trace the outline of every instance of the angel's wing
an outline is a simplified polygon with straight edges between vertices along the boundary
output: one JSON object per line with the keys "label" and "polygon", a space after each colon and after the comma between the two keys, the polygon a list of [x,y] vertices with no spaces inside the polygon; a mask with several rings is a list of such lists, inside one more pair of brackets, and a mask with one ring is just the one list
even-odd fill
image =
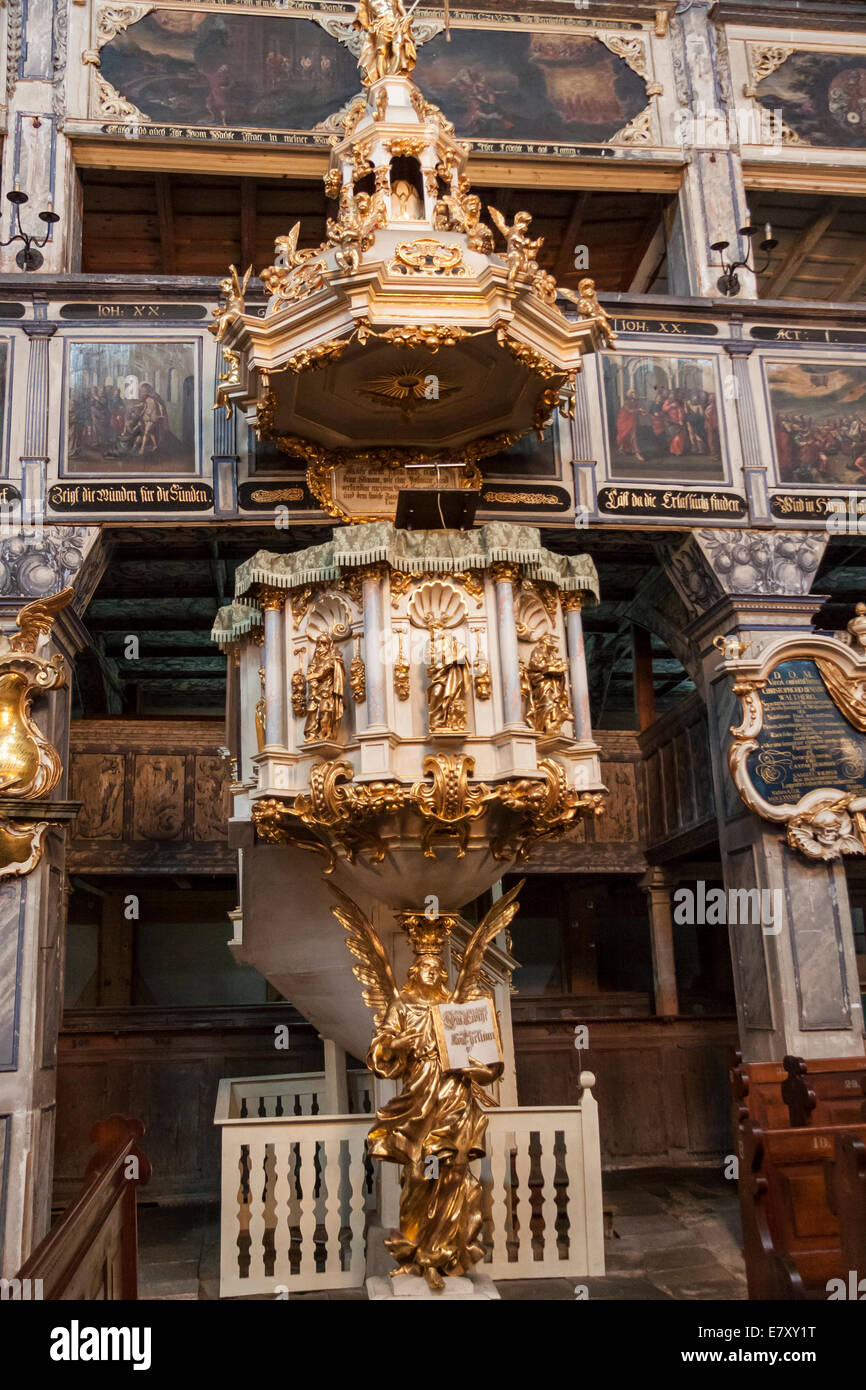
{"label": "angel's wing", "polygon": [[464,955],[461,969],[453,995],[454,1002],[464,1002],[483,997],[484,991],[479,984],[484,957],[487,947],[497,934],[508,926],[519,909],[517,898],[526,880],[522,880],[496,902],[486,915],[469,940]]}
{"label": "angel's wing", "polygon": [[505,239],[509,237],[511,228],[504,217],[499,210],[488,204],[488,211],[495,225]]}
{"label": "angel's wing", "polygon": [[39,639],[42,634],[50,632],[55,617],[72,599],[74,591],[70,586],[56,594],[29,604],[19,611],[15,620],[21,632],[11,639],[10,646],[13,651],[35,653]]}
{"label": "angel's wing", "polygon": [[580,297],[569,289],[557,284],[556,291],[557,297],[561,297],[566,299],[570,302],[579,307],[580,301]]}
{"label": "angel's wing", "polygon": [[348,933],[346,941],[349,951],[360,962],[352,967],[356,979],[364,986],[363,997],[365,1004],[374,1011],[374,1020],[378,1028],[390,1005],[396,1000],[398,992],[390,961],[383,945],[370,921],[357,905],[335,885],[331,884],[331,889],[338,900],[338,905],[331,908],[332,912]]}
{"label": "angel's wing", "polygon": [[294,266],[298,245],[301,227],[301,222],[298,220],[287,235],[279,240],[283,243],[281,250],[285,257],[286,265],[290,268]]}
{"label": "angel's wing", "polygon": [[240,289],[240,296],[242,299],[245,294],[248,284],[252,274],[252,263],[247,267]]}

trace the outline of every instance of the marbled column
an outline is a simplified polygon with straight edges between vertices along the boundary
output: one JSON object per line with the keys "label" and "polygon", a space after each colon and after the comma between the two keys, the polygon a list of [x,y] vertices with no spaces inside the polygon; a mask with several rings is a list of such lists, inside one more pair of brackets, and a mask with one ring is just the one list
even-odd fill
{"label": "marbled column", "polygon": [[[757,651],[768,639],[812,631],[812,620],[823,601],[820,595],[727,595],[711,602],[686,630],[701,654],[706,693],[720,851],[726,891],[759,895],[761,915],[729,925],[741,1049],[746,1062],[780,1062],[783,1056],[863,1056],[863,1015],[844,862],[805,859],[785,843],[782,828],[751,813],[741,800],[726,763],[731,727],[741,722],[741,707],[713,641],[720,633],[737,637]],[[773,572],[800,576],[805,589],[823,546],[807,535],[790,530],[777,538],[802,544],[800,563]],[[773,567],[776,538],[759,533]],[[699,542],[691,541],[685,549],[693,561]]]}
{"label": "marbled column", "polygon": [[664,871],[657,867],[648,871],[640,882],[648,898],[652,959],[655,1012],[657,1016],[678,1016],[679,1008],[675,964],[671,894],[673,881]]}
{"label": "marbled column", "polygon": [[232,513],[236,508],[235,489],[237,462],[236,416],[234,410],[229,416],[221,405],[214,413],[214,438],[212,459],[214,472],[214,489],[217,512],[222,513]]}
{"label": "marbled column", "polygon": [[[729,261],[742,260],[749,247],[737,232],[746,223],[747,201],[739,150],[730,148],[726,138],[720,142],[715,114],[727,111],[727,93],[722,90],[717,32],[712,20],[713,0],[691,0],[688,6],[679,8],[670,25],[670,42],[680,111],[687,118],[680,124],[679,135],[686,157],[676,216],[668,235],[671,294],[717,296],[721,268],[718,254],[711,251],[711,244],[722,239],[731,243],[724,254]],[[752,271],[743,268],[737,272],[741,299],[757,298],[757,281]]]}
{"label": "marbled column", "polygon": [[490,567],[496,590],[498,641],[501,685],[505,726],[523,724],[523,715],[520,685],[519,656],[514,607],[514,583],[519,575],[519,566],[510,563],[498,562]]}
{"label": "marbled column", "polygon": [[283,591],[266,589],[261,596],[261,604],[264,614],[265,723],[265,743],[267,747],[284,747],[286,742],[286,720],[283,624],[283,613],[286,595]]}
{"label": "marbled column", "polygon": [[44,317],[46,306],[36,304],[36,318],[22,325],[30,341],[25,412],[24,449],[20,459],[22,486],[22,521],[29,521],[44,511],[44,478],[48,457],[49,401],[49,363],[50,341],[58,326]]}
{"label": "marbled column", "polygon": [[381,600],[381,588],[383,580],[383,571],[377,565],[364,570],[362,587],[365,648],[367,729],[378,729],[386,726],[387,716],[383,630]]}
{"label": "marbled column", "polygon": [[749,358],[755,347],[751,342],[727,343],[724,348],[732,360],[733,377],[736,389],[736,403],[743,453],[744,474],[749,505],[750,519],[754,522],[766,521],[770,519],[766,463],[761,450],[753,395],[749,372]]}
{"label": "marbled column", "polygon": [[[597,496],[596,467],[593,450],[590,409],[585,371],[581,371],[575,379],[575,404],[574,417],[571,422],[571,440],[574,451],[573,467],[574,477],[576,518],[588,520],[598,515]],[[568,429],[568,422],[560,422],[559,428],[564,431]]]}
{"label": "marbled column", "polygon": [[[80,269],[80,223],[70,145],[65,133],[67,117],[87,117],[86,96],[90,70],[80,62],[80,52],[90,44],[91,10],[80,5],[48,0],[17,0],[8,6],[6,26],[6,84],[2,179],[0,183],[4,191],[18,184],[31,200],[21,208],[23,230],[41,240],[48,231],[47,244],[39,249],[44,261],[39,272],[49,274]],[[15,258],[22,249],[20,240],[0,250],[0,272],[21,274]],[[10,236],[12,207],[3,200],[3,238]],[[50,206],[60,219],[48,229],[37,214]]]}
{"label": "marbled column", "polygon": [[582,618],[583,595],[579,593],[563,594],[562,602],[565,613],[567,639],[574,719],[574,737],[579,741],[591,741],[592,737],[590,704]]}

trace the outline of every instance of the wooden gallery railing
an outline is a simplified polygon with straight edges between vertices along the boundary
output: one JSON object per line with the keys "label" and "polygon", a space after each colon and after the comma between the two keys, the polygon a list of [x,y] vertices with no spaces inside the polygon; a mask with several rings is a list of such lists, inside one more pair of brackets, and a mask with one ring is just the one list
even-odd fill
{"label": "wooden gallery railing", "polygon": [[[366,1236],[368,1224],[377,1224],[376,1167],[366,1153],[370,1076],[356,1073],[355,1113],[341,1116],[310,1113],[308,1097],[313,1077],[222,1080],[215,1118],[222,1136],[221,1297],[361,1287],[366,1276]],[[581,1104],[571,1107],[530,1107],[490,1111],[486,1156],[479,1168],[486,1195],[486,1217],[483,1235],[489,1252],[483,1269],[495,1280],[603,1275],[604,1269],[601,1173],[597,1106],[590,1089],[595,1077],[581,1074]]]}
{"label": "wooden gallery railing", "polygon": [[150,1165],[138,1146],[145,1129],[140,1120],[114,1115],[93,1125],[90,1137],[96,1147],[86,1170],[84,1191],[27,1259],[16,1277],[24,1287],[41,1287],[41,1297],[48,1300],[137,1300],[137,1226],[136,1195],[138,1186],[150,1180]]}

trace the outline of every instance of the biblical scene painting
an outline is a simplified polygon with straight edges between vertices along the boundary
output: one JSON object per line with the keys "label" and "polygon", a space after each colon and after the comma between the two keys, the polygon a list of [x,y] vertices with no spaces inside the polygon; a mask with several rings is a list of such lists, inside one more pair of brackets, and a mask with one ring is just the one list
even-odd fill
{"label": "biblical scene painting", "polygon": [[152,341],[106,342],[86,341],[69,343],[66,412],[66,472],[76,474],[191,474],[196,471],[197,345],[190,342]]}
{"label": "biblical scene painting", "polygon": [[452,29],[451,43],[441,34],[419,49],[415,79],[427,97],[441,107],[455,124],[457,136],[504,141],[531,141],[606,142],[647,106],[646,83],[594,36],[557,33]]}
{"label": "biblical scene painting", "polygon": [[779,482],[823,486],[834,484],[863,485],[866,478],[866,365],[819,361],[808,364],[787,360],[766,363],[766,372],[770,398]]}
{"label": "biblical scene painting", "polygon": [[152,122],[211,127],[238,126],[256,128],[309,130],[335,112],[361,90],[356,60],[349,49],[312,21],[276,15],[228,14],[158,9],[122,32],[101,50],[101,75]]}
{"label": "biblical scene painting", "polygon": [[713,358],[634,355],[620,353],[603,358],[604,386],[612,478],[647,479],[656,478],[686,482],[721,482],[726,480],[716,364]]}
{"label": "biblical scene painting", "polygon": [[[198,127],[238,127],[309,131],[337,112],[361,90],[356,59],[346,45],[310,19],[286,15],[239,14],[157,9],[116,35],[101,51],[101,76],[151,122]],[[647,106],[646,84],[628,65],[592,36],[510,29],[466,30],[454,27],[449,44],[442,33],[420,47],[415,77],[427,98],[440,105],[456,126],[457,136],[504,141],[606,142]]]}
{"label": "biblical scene painting", "polygon": [[804,143],[821,146],[863,147],[866,143],[866,54],[820,54],[813,52],[800,51],[791,54],[779,68],[759,84],[758,95],[761,105],[771,110],[779,109],[785,122]]}

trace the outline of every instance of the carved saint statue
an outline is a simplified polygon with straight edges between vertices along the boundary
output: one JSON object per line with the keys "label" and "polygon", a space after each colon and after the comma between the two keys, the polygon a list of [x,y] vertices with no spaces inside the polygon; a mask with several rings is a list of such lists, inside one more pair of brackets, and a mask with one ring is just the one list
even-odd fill
{"label": "carved saint statue", "polygon": [[377,1076],[402,1082],[401,1092],[380,1110],[368,1138],[369,1153],[378,1159],[402,1164],[399,1230],[384,1243],[398,1263],[391,1275],[421,1275],[432,1289],[442,1289],[445,1277],[465,1274],[481,1257],[482,1187],[467,1165],[484,1154],[487,1120],[482,1107],[492,1103],[482,1089],[502,1075],[502,1062],[486,1066],[473,1061],[463,1070],[445,1070],[437,1042],[433,1016],[439,1004],[488,998],[480,980],[486,947],[515,916],[520,883],[496,903],[469,940],[455,989],[450,992],[441,950],[454,919],[440,917],[431,923],[421,914],[406,914],[406,926],[416,958],[399,993],[386,950],[368,919],[346,895],[334,888],[341,904],[332,911],[348,932],[347,947],[360,962],[352,970],[365,987],[364,1000],[375,1012],[375,1031],[366,1063]]}
{"label": "carved saint statue", "polygon": [[563,723],[572,718],[568,687],[568,665],[561,657],[555,636],[549,635],[540,640],[534,648],[526,671],[530,698],[526,719],[540,734],[559,734]]}
{"label": "carved saint statue", "polygon": [[313,659],[307,667],[307,715],[304,732],[307,741],[337,741],[344,709],[346,677],[344,662],[335,647],[332,636],[322,635],[317,640]]}
{"label": "carved saint statue", "polygon": [[412,32],[412,22],[402,0],[360,0],[358,12],[353,25],[366,33],[360,57],[360,64],[364,85],[368,86],[385,76],[408,75],[416,66],[417,52]]}
{"label": "carved saint statue", "polygon": [[428,705],[428,729],[430,733],[441,732],[466,732],[466,652],[455,636],[435,629],[431,632],[430,645],[430,659],[427,667],[428,685],[427,695]]}
{"label": "carved saint statue", "polygon": [[394,184],[392,190],[392,207],[396,218],[400,220],[419,220],[423,217],[424,209],[421,200],[412,184],[406,180],[397,180]]}

